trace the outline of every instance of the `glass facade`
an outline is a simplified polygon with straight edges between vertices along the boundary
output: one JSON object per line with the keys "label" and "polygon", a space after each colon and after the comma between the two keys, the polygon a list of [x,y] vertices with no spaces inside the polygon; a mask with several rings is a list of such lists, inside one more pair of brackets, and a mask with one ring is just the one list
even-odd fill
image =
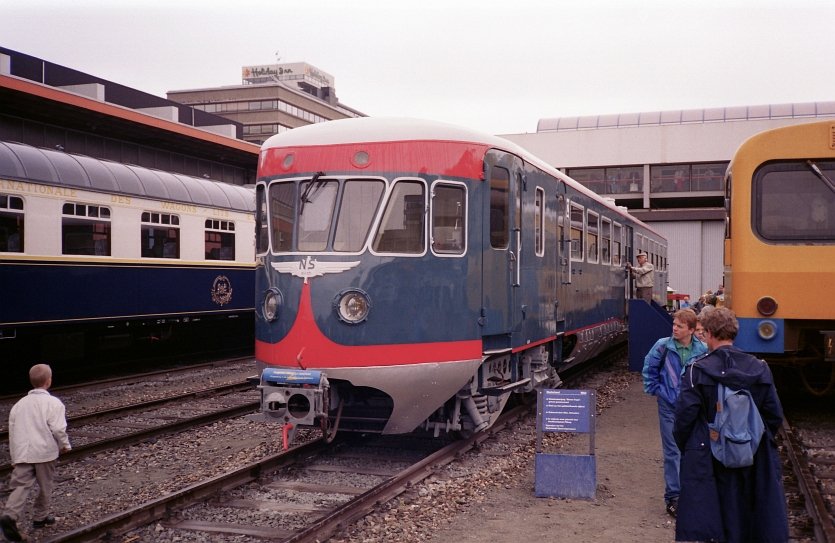
{"label": "glass facade", "polygon": [[[672,164],[650,165],[650,193],[685,193],[718,192],[724,191],[724,174],[729,162],[717,162],[715,163]],[[619,166],[602,168],[575,168],[567,169],[566,174],[598,194],[626,197],[642,196],[644,188],[644,166]]]}

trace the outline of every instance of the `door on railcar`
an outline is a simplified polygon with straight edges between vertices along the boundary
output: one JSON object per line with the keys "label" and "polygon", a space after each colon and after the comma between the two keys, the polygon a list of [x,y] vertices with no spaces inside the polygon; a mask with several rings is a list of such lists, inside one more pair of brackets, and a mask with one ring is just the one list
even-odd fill
{"label": "door on railcar", "polygon": [[521,281],[520,257],[522,240],[521,229],[521,180],[523,175],[521,159],[500,151],[492,150],[485,155],[485,186],[482,209],[484,219],[482,223],[482,301],[480,321],[485,350],[496,350],[510,348],[512,331],[520,321],[520,312],[515,299],[517,289]]}

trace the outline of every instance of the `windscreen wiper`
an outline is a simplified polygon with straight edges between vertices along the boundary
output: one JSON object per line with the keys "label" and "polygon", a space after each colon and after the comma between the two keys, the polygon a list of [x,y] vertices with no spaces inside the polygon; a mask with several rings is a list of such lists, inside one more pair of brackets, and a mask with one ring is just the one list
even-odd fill
{"label": "windscreen wiper", "polygon": [[828,187],[835,194],[835,182],[826,175],[817,165],[817,164],[810,160],[807,160],[806,163],[815,175],[821,179]]}
{"label": "windscreen wiper", "polygon": [[299,216],[303,213],[305,203],[312,203],[314,196],[327,181],[321,180],[318,179],[326,174],[321,171],[314,175],[300,196],[300,201]]}

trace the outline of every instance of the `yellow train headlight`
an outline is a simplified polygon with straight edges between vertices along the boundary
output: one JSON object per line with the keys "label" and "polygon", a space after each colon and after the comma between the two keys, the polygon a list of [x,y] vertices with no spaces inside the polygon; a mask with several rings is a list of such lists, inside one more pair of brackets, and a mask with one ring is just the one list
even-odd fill
{"label": "yellow train headlight", "polygon": [[770,320],[763,320],[758,323],[757,328],[757,332],[760,338],[764,340],[771,340],[776,336],[777,332],[777,327],[776,323]]}

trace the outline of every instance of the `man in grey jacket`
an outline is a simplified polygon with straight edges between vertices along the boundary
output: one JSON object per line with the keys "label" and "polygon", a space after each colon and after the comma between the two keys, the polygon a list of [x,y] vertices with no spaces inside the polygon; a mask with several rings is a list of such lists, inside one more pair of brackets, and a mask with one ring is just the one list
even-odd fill
{"label": "man in grey jacket", "polygon": [[5,537],[11,541],[23,541],[16,522],[22,518],[31,487],[38,482],[39,492],[34,504],[33,528],[41,528],[54,523],[55,519],[50,513],[50,504],[58,455],[71,449],[66,431],[67,425],[64,405],[59,399],[49,394],[48,390],[52,383],[52,370],[47,364],[37,364],[30,369],[29,375],[33,389],[12,407],[9,417],[9,446],[13,470],[9,484],[11,492],[0,520],[0,527]]}
{"label": "man in grey jacket", "polygon": [[636,294],[636,298],[643,299],[649,303],[652,301],[652,292],[654,284],[654,268],[652,264],[648,262],[648,255],[644,251],[637,254],[637,267],[631,265],[631,263],[627,263],[628,270],[635,278]]}

